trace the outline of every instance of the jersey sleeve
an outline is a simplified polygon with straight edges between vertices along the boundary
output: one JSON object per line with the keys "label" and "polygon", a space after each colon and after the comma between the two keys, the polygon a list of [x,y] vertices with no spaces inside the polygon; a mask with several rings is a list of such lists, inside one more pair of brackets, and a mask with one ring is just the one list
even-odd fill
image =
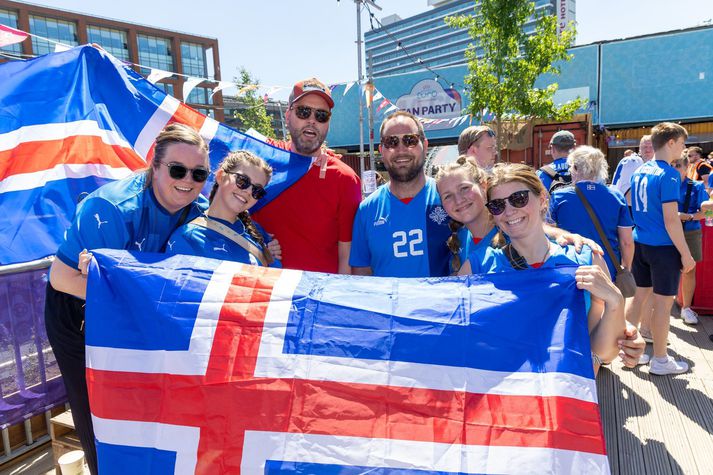
{"label": "jersey sleeve", "polygon": [[557,216],[558,214],[559,202],[560,204],[559,198],[562,194],[555,192],[552,196],[549,205],[549,223],[557,224],[558,220]]}
{"label": "jersey sleeve", "polygon": [[338,223],[338,242],[348,242],[352,241],[352,236],[354,220],[361,200],[361,186],[359,178],[354,174],[347,174],[345,173],[340,176],[339,194]]}
{"label": "jersey sleeve", "polygon": [[57,256],[62,262],[75,269],[78,264],[79,254],[83,249],[92,250],[101,248],[118,249],[125,249],[129,239],[129,234],[123,217],[115,205],[98,196],[87,199],[80,204],[75,218],[67,232],[65,241],[57,251]]}
{"label": "jersey sleeve", "polygon": [[205,256],[206,243],[205,236],[200,232],[196,232],[197,228],[189,224],[185,224],[174,231],[168,241],[166,248],[166,253],[173,254],[200,256]]}
{"label": "jersey sleeve", "polygon": [[366,267],[371,266],[371,255],[368,244],[366,233],[366,217],[367,211],[365,207],[360,207],[355,215],[353,226],[351,247],[349,261],[349,265],[353,267]]}
{"label": "jersey sleeve", "polygon": [[675,170],[671,169],[666,171],[662,177],[661,184],[661,204],[679,200],[680,184],[680,177]]}
{"label": "jersey sleeve", "polygon": [[617,225],[619,227],[634,227],[634,222],[625,199],[623,195],[617,191],[613,191],[613,194],[617,202],[619,209]]}

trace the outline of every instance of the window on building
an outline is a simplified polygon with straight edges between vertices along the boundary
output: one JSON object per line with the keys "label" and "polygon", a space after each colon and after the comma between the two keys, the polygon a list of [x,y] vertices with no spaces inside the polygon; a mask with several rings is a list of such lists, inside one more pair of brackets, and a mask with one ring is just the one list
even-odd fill
{"label": "window on building", "polygon": [[169,95],[175,97],[174,92],[174,88],[173,84],[167,83],[162,83],[160,82],[155,84],[157,87],[163,90]]}
{"label": "window on building", "polygon": [[[17,29],[17,13],[8,10],[0,9],[0,24],[13,28]],[[19,43],[14,44],[2,47],[0,50],[1,51],[18,54],[22,52],[22,45]]]}
{"label": "window on building", "polygon": [[202,77],[207,77],[205,54],[204,48],[199,44],[181,42],[181,57],[183,73],[191,76]]}
{"label": "window on building", "polygon": [[45,38],[70,46],[74,46],[78,45],[78,41],[76,24],[72,22],[54,19],[40,16],[30,15],[29,19],[30,29],[30,33],[37,36],[32,36],[32,42],[33,52],[37,55],[41,55],[53,52],[55,48],[55,44],[37,37]]}
{"label": "window on building", "polygon": [[98,44],[108,52],[120,60],[127,61],[129,60],[129,52],[126,32],[118,30],[95,26],[88,26],[87,30],[89,42]]}
{"label": "window on building", "polygon": [[[171,44],[170,40],[163,38],[137,34],[139,62],[142,66],[159,69],[166,71],[174,71],[173,60],[171,49]],[[142,68],[141,73],[146,75],[151,72],[145,68]]]}
{"label": "window on building", "polygon": [[213,109],[203,108],[195,108],[196,111],[200,112],[200,113],[212,118],[215,118],[215,112]]}
{"label": "window on building", "polygon": [[213,90],[209,88],[199,87],[195,87],[190,93],[188,97],[184,102],[192,104],[202,104],[211,105],[213,104],[213,100],[211,96]]}

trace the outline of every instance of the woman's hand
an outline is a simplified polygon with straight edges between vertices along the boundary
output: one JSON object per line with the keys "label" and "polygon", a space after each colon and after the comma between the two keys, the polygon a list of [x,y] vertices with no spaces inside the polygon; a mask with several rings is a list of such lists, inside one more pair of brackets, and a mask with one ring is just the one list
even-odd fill
{"label": "woman's hand", "polygon": [[92,253],[84,249],[79,255],[78,268],[83,276],[86,276],[88,273],[88,267],[93,257]]}
{"label": "woman's hand", "polygon": [[630,323],[627,322],[626,329],[623,340],[619,340],[619,357],[626,368],[634,368],[638,363],[641,356],[646,348],[646,343],[636,327]]}
{"label": "woman's hand", "polygon": [[611,309],[623,306],[624,300],[621,293],[608,276],[598,265],[585,265],[579,267],[575,274],[576,283],[578,289],[589,291],[593,297],[600,299]]}
{"label": "woman's hand", "polygon": [[280,245],[278,240],[277,239],[273,239],[266,246],[268,250],[272,256],[275,260],[281,260],[282,258],[282,254],[281,245]]}

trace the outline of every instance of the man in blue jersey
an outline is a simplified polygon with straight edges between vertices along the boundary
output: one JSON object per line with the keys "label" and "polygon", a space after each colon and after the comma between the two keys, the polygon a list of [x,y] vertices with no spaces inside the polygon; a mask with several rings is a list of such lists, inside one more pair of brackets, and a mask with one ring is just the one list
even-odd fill
{"label": "man in blue jersey", "polygon": [[554,134],[550,141],[549,148],[553,161],[551,164],[543,166],[536,173],[550,194],[559,184],[563,185],[571,183],[571,176],[568,168],[567,161],[568,154],[576,145],[575,137],[570,131],[562,130]]}
{"label": "man in blue jersey", "polygon": [[621,192],[626,198],[628,207],[631,207],[631,197],[630,193],[631,183],[631,177],[636,170],[644,163],[652,159],[654,155],[654,151],[650,135],[645,135],[640,139],[639,154],[632,154],[622,159],[617,166],[612,181],[612,186]]}
{"label": "man in blue jersey", "polygon": [[379,148],[391,182],[382,186],[360,204],[354,221],[351,252],[349,262],[355,275],[367,275],[405,277],[448,276],[449,251],[446,242],[451,232],[448,226],[449,218],[442,206],[434,180],[425,176],[423,171],[428,143],[421,123],[415,116],[405,111],[398,111],[383,120],[380,131],[381,143]]}
{"label": "man in blue jersey", "polygon": [[654,159],[644,164],[634,172],[631,182],[633,216],[636,227],[634,231],[635,251],[632,269],[638,289],[626,309],[627,320],[637,326],[643,312],[649,308],[643,304],[653,293],[653,312],[651,326],[654,349],[650,364],[650,373],[659,375],[678,374],[688,371],[687,363],[675,360],[667,354],[667,341],[670,323],[669,319],[673,298],[677,293],[681,271],[689,273],[696,265],[686,243],[678,212],[680,181],[679,173],[669,164],[675,159],[680,158],[687,135],[686,130],[678,124],[662,123],[653,128],[651,136],[655,155]]}

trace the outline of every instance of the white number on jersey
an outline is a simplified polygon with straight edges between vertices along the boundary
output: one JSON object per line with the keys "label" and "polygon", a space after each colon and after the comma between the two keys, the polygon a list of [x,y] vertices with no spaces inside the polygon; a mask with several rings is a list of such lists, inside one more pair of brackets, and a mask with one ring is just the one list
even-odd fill
{"label": "white number on jersey", "polygon": [[637,176],[635,178],[636,190],[636,194],[634,197],[635,210],[638,211],[647,212],[648,203],[647,202],[647,188],[648,180],[646,176],[643,177]]}
{"label": "white number on jersey", "polygon": [[423,243],[423,233],[421,229],[415,229],[408,231],[408,235],[405,231],[400,231],[394,232],[392,236],[394,239],[393,248],[394,256],[398,258],[413,256],[419,256],[424,255],[423,249],[417,249],[417,246]]}

